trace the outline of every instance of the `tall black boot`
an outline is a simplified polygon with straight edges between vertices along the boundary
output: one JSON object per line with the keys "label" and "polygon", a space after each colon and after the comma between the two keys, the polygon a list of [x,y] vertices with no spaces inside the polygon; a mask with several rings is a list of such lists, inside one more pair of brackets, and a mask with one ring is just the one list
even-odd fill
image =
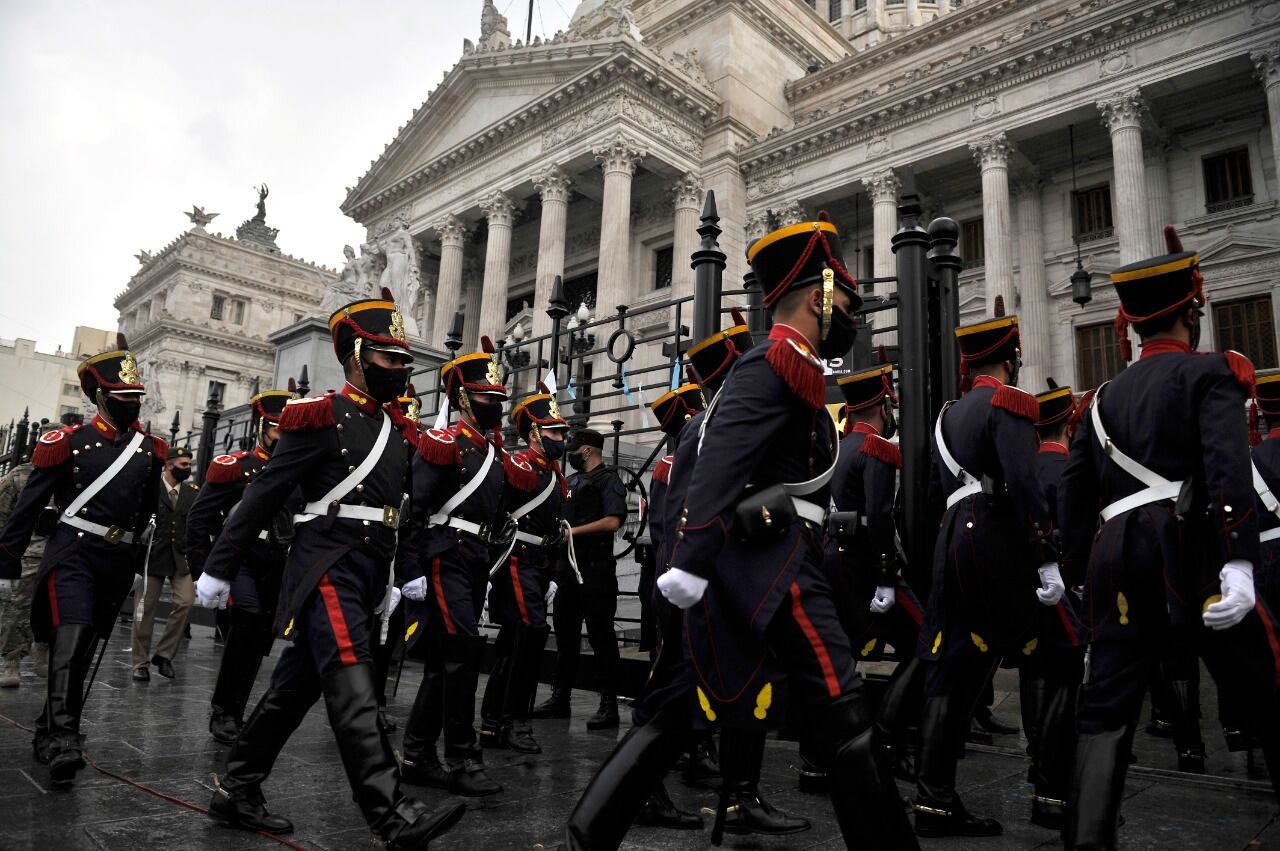
{"label": "tall black boot", "polygon": [[1027,741],[1026,751],[1030,761],[1028,772],[1028,782],[1035,783],[1037,770],[1037,755],[1041,738],[1040,727],[1046,704],[1047,683],[1038,665],[1033,669],[1029,663],[1019,671],[1019,685],[1022,725]]}
{"label": "tall black boot", "polygon": [[923,696],[923,688],[926,669],[923,663],[914,655],[904,661],[900,662],[890,680],[876,714],[877,745],[885,750],[896,777],[908,782],[915,782],[914,745],[908,732],[918,722]]}
{"label": "tall black boot", "polygon": [[481,705],[480,744],[485,747],[505,747],[503,731],[510,722],[510,718],[505,717],[504,706],[513,670],[515,647],[514,628],[507,626],[502,628],[495,642],[496,663],[489,673]]}
{"label": "tall black boot", "polygon": [[1031,821],[1043,827],[1059,831],[1064,827],[1066,802],[1070,787],[1075,749],[1075,710],[1078,691],[1078,680],[1055,680],[1048,683],[1045,695],[1045,702],[1037,723],[1039,734],[1039,745],[1033,761],[1033,788]]}
{"label": "tall black boot", "polygon": [[921,723],[921,748],[917,765],[917,799],[914,805],[916,835],[935,837],[955,835],[972,836],[994,836],[1002,833],[1002,827],[996,820],[972,817],[967,811],[955,790],[957,752],[968,726],[968,712],[953,702],[950,693],[926,698]]}
{"label": "tall black boot", "polygon": [[1200,714],[1198,661],[1193,656],[1192,664],[1197,666],[1194,676],[1171,678],[1168,683],[1170,692],[1174,740],[1178,762],[1178,770],[1201,774],[1205,772],[1206,753],[1199,722]]}
{"label": "tall black boot", "polygon": [[289,738],[301,723],[319,695],[317,690],[295,690],[269,689],[261,699],[227,755],[223,774],[215,779],[216,789],[209,807],[210,817],[235,827],[253,831],[263,830],[276,834],[292,832],[293,826],[287,819],[267,812],[260,786],[268,777],[280,752]]}
{"label": "tall black boot", "polygon": [[1125,728],[1094,733],[1079,733],[1077,741],[1071,791],[1069,797],[1063,834],[1064,848],[1070,851],[1113,851],[1117,846],[1117,829],[1125,777],[1135,727],[1131,725]]}
{"label": "tall black boot", "polygon": [[[724,832],[736,835],[758,834],[765,835],[784,835],[798,833],[810,829],[811,825],[807,819],[793,816],[775,808],[761,796],[759,785],[765,748],[766,736],[765,730],[732,726],[725,726],[721,733],[721,767],[725,789],[724,798],[727,804],[723,827]],[[719,845],[719,837],[713,832],[712,844]]]}
{"label": "tall black boot", "polygon": [[829,739],[833,762],[829,783],[830,794],[838,823],[847,847],[883,849],[887,851],[910,851],[919,847],[884,752],[873,743],[872,715],[862,688],[839,697],[823,708],[816,722]]}
{"label": "tall black boot", "polygon": [[682,760],[682,780],[686,785],[696,788],[711,790],[716,790],[720,788],[722,776],[718,752],[713,734],[708,731],[698,731],[691,734],[687,751]]}
{"label": "tall black boot", "polygon": [[430,636],[427,648],[427,660],[422,681],[405,728],[403,739],[402,780],[407,783],[446,790],[449,788],[449,775],[440,762],[437,750],[437,743],[443,730],[444,706],[444,678],[442,648],[438,637]]}
{"label": "tall black boot", "polygon": [[696,814],[680,810],[671,799],[663,782],[659,781],[636,818],[635,824],[677,830],[700,830],[704,827],[702,818]]}
{"label": "tall black boot", "polygon": [[487,776],[474,728],[476,691],[478,684],[479,668],[486,642],[485,636],[446,635],[441,637],[444,661],[445,759],[450,774],[450,792],[472,798],[501,792],[502,786]]}
{"label": "tall black boot", "polygon": [[338,746],[354,799],[372,830],[393,848],[426,848],[428,840],[448,830],[460,817],[464,807],[456,804],[434,814],[400,794],[397,762],[389,743],[377,724],[377,704],[371,664],[357,664],[339,668],[324,678],[323,687],[327,712]]}
{"label": "tall black boot", "polygon": [[210,733],[216,741],[225,744],[233,743],[243,723],[243,714],[245,706],[244,681],[247,667],[254,667],[255,678],[257,673],[254,663],[255,652],[260,642],[257,615],[233,607],[230,617],[230,627],[227,635],[211,701]]}
{"label": "tall black boot", "polygon": [[56,628],[50,652],[50,663],[47,697],[47,735],[51,786],[55,788],[66,787],[74,781],[75,776],[86,764],[82,753],[83,738],[80,734],[80,719],[83,706],[83,691],[97,635],[92,625],[68,624]]}
{"label": "tall black boot", "polygon": [[600,693],[599,705],[596,713],[588,720],[586,726],[590,730],[616,729],[620,723],[616,694],[611,690],[605,690]]}
{"label": "tall black boot", "polygon": [[688,719],[683,707],[664,707],[646,725],[633,727],[623,738],[600,767],[579,800],[569,818],[565,833],[565,848],[569,851],[616,851],[654,788],[670,769],[682,751],[688,731]]}
{"label": "tall black boot", "polygon": [[537,754],[543,752],[533,736],[530,720],[534,695],[537,689],[543,651],[551,628],[545,625],[539,626],[523,624],[517,626],[515,650],[502,713],[507,721],[503,734],[505,746],[518,753]]}

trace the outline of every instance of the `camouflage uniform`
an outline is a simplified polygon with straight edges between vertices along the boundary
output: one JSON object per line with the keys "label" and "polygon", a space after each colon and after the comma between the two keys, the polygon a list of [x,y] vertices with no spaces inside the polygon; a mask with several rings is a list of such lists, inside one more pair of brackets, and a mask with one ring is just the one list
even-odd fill
{"label": "camouflage uniform", "polygon": [[[36,535],[22,557],[22,570],[20,579],[14,594],[8,600],[0,600],[0,657],[15,654],[17,659],[29,653],[33,638],[30,620],[30,606],[35,578],[45,550],[45,540],[43,536]],[[33,469],[30,462],[23,462],[0,480],[0,528],[6,524],[15,504]]]}

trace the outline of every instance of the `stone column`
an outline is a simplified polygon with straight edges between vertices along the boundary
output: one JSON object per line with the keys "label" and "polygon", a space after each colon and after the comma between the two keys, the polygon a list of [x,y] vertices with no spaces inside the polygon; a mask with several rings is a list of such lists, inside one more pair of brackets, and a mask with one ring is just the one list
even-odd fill
{"label": "stone column", "polygon": [[442,348],[453,322],[453,318],[461,303],[462,291],[464,225],[456,216],[450,215],[431,226],[438,232],[441,243],[441,256],[433,328],[429,342],[435,348]]}
{"label": "stone column", "polygon": [[535,337],[549,334],[552,328],[551,320],[546,314],[555,277],[563,274],[564,266],[567,218],[567,209],[571,182],[564,170],[557,165],[551,165],[534,176],[533,183],[541,195],[541,214],[533,307],[533,333]]}
{"label": "stone column", "polygon": [[951,12],[951,0],[937,0],[937,15],[940,17]]}
{"label": "stone column", "polygon": [[1097,106],[1111,135],[1114,175],[1111,190],[1114,218],[1119,244],[1119,266],[1146,258],[1153,242],[1149,233],[1149,211],[1144,168],[1141,119],[1145,106],[1140,89],[1135,88],[1098,102]]}
{"label": "stone column", "polygon": [[920,24],[921,20],[919,5],[918,0],[906,0],[906,21],[909,26],[916,26]]}
{"label": "stone column", "polygon": [[[897,202],[901,183],[892,169],[885,169],[863,179],[862,183],[873,204],[872,268],[868,270],[872,277],[890,277],[896,275],[896,263],[892,248],[892,238],[898,228]],[[897,311],[881,311],[873,315],[874,324],[882,327],[897,324]],[[896,285],[891,283],[876,283],[874,287],[874,294],[878,296],[888,295],[894,291]],[[882,336],[876,341],[888,344],[896,342],[896,335]]]}
{"label": "stone column", "polygon": [[1016,311],[1012,273],[1012,241],[1008,162],[1013,150],[1004,133],[996,133],[970,144],[970,150],[981,169],[983,212],[985,283],[987,316],[993,315],[996,296],[1002,296],[1008,314]]}
{"label": "stone column", "polygon": [[628,303],[631,295],[631,189],[635,170],[640,161],[648,153],[636,141],[622,133],[617,133],[606,144],[592,151],[601,165],[604,175],[596,314],[597,318],[612,315],[617,306]]}
{"label": "stone column", "polygon": [[495,340],[502,338],[505,324],[510,268],[512,225],[514,214],[514,203],[504,192],[496,191],[481,200],[479,206],[488,221],[488,228],[479,319],[479,333]]}
{"label": "stone column", "polygon": [[1172,213],[1170,200],[1168,166],[1167,162],[1169,147],[1163,140],[1157,140],[1145,148],[1145,160],[1144,177],[1149,211],[1148,222],[1150,242],[1150,254],[1154,256],[1165,252],[1163,232],[1165,225],[1172,223]]}
{"label": "stone column", "polygon": [[699,224],[703,192],[698,178],[692,174],[685,174],[674,183],[671,188],[673,199],[673,229],[674,241],[673,250],[672,297],[679,297],[693,293],[694,276],[691,264],[691,255],[697,249],[700,239],[697,230]]}
{"label": "stone column", "polygon": [[807,213],[799,201],[791,200],[774,211],[776,223],[779,228],[801,223],[810,220]]}
{"label": "stone column", "polygon": [[475,276],[471,275],[464,289],[462,308],[465,314],[465,319],[463,329],[463,346],[459,353],[463,354],[479,351],[479,342],[482,311],[482,287],[476,280]]}
{"label": "stone column", "polygon": [[1251,53],[1251,58],[1254,63],[1265,90],[1268,112],[1267,120],[1270,130],[1273,157],[1276,170],[1277,180],[1280,180],[1280,40],[1270,44],[1262,50]]}
{"label": "stone column", "polygon": [[1037,393],[1047,388],[1045,380],[1051,368],[1050,335],[1050,319],[1047,276],[1044,257],[1041,199],[1042,184],[1037,174],[1021,176],[1017,183],[1017,213],[1021,303],[1018,309],[1022,331],[1022,377],[1019,384],[1030,393]]}

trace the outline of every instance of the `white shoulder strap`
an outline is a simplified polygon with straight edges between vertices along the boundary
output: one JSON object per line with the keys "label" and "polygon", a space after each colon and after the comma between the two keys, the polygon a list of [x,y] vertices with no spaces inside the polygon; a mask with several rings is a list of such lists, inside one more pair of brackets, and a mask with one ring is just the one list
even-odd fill
{"label": "white shoulder strap", "polygon": [[841,441],[837,432],[834,419],[827,415],[832,430],[833,456],[832,462],[828,468],[816,477],[803,482],[792,484],[783,485],[790,496],[805,496],[819,490],[827,484],[832,477],[839,459]]}
{"label": "white shoulder strap", "polygon": [[954,457],[950,451],[945,440],[943,430],[943,416],[954,402],[947,402],[937,418],[934,431],[935,441],[939,451],[939,456],[953,477],[963,486],[975,484],[978,480],[965,470]]}
{"label": "white shoulder strap", "polygon": [[453,511],[465,503],[467,499],[481,487],[496,456],[496,450],[493,442],[486,439],[487,449],[486,457],[477,473],[434,514],[429,517],[428,526],[436,526],[447,523]]}
{"label": "white shoulder strap", "polygon": [[1107,456],[1127,473],[1149,488],[1164,488],[1174,484],[1130,457],[1118,448],[1106,432],[1100,413],[1100,401],[1107,383],[1103,383],[1097,390],[1091,405],[1091,421],[1097,439]]}
{"label": "white shoulder strap", "polygon": [[553,471],[547,486],[538,496],[515,509],[509,514],[512,520],[517,521],[537,508],[547,500],[553,491],[558,485],[558,478]]}
{"label": "white shoulder strap", "polygon": [[69,518],[76,516],[81,509],[85,506],[108,484],[123,470],[140,446],[144,438],[144,433],[137,431],[123,450],[106,470],[100,475],[68,505],[64,512],[65,516]]}
{"label": "white shoulder strap", "polygon": [[391,418],[379,411],[382,418],[380,431],[371,450],[362,462],[342,480],[320,499],[305,506],[304,512],[308,514],[326,514],[332,502],[340,502],[364,480],[380,461],[389,438],[391,427]]}
{"label": "white shoulder strap", "polygon": [[1280,502],[1264,480],[1255,463],[1251,462],[1252,479],[1255,491],[1261,500],[1265,509],[1280,519]]}

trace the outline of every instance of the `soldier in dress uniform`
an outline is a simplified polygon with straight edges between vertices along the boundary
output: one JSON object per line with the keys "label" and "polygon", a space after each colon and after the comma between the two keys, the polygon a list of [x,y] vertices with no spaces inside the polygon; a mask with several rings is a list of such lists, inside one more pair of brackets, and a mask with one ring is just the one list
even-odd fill
{"label": "soldier in dress uniform", "polygon": [[[79,729],[84,687],[97,638],[106,638],[142,564],[142,554],[134,545],[155,511],[161,472],[169,449],[164,441],[141,430],[137,419],[145,389],[123,334],[118,334],[117,349],[88,358],[77,367],[81,387],[99,411],[88,425],[54,429],[41,436],[32,457],[33,470],[0,536],[0,583],[20,577],[22,557],[38,525],[48,536],[32,602],[32,626],[35,640],[50,642],[46,706],[36,728],[33,746],[37,761],[48,764],[53,787],[68,786],[85,763]],[[44,512],[51,498],[57,507]]]}
{"label": "soldier in dress uniform", "polygon": [[[292,512],[283,506],[244,552],[243,563],[235,573],[227,603],[230,614],[230,624],[211,701],[210,734],[219,743],[233,744],[243,725],[243,714],[262,662],[275,640],[274,620],[293,530]],[[287,401],[299,398],[290,379],[288,389],[269,390],[255,394],[250,400],[256,441],[253,449],[214,457],[205,472],[200,492],[186,519],[187,560],[194,573],[202,572],[211,549],[230,513],[236,510],[249,484],[256,480],[269,461],[280,437],[279,422]]]}
{"label": "soldier in dress uniform", "polygon": [[[771,654],[790,677],[790,696],[808,714],[809,727],[834,757],[830,792],[840,829],[849,848],[918,848],[883,753],[873,746],[873,715],[821,567],[829,483],[838,444],[835,424],[826,409],[822,359],[847,356],[856,335],[852,311],[859,307],[856,284],[844,265],[837,229],[822,215],[818,220],[779,229],[754,242],[747,255],[775,322],[768,338],[739,358],[701,423],[693,469],[668,570],[657,581],[665,597],[686,612],[685,630],[699,711],[706,720],[742,723],[767,720],[773,708],[773,683],[759,676]],[[680,746],[679,737],[670,733],[689,724],[681,707],[671,705],[628,733],[610,761],[631,770],[601,771],[586,790],[566,830],[568,848],[613,848]],[[601,796],[611,800],[611,819],[599,818]]]}
{"label": "soldier in dress uniform", "polygon": [[532,734],[531,716],[543,651],[549,631],[545,593],[561,539],[561,506],[568,491],[558,461],[564,454],[567,423],[561,416],[554,396],[541,387],[539,392],[523,399],[511,412],[510,421],[528,447],[515,458],[531,467],[538,477],[532,491],[514,487],[506,489],[502,511],[517,522],[516,534],[509,553],[495,565],[490,578],[489,617],[501,627],[495,642],[496,664],[490,672],[481,708],[481,743],[486,746],[508,748],[519,753],[536,754],[542,751]]}
{"label": "soldier in dress uniform", "polygon": [[832,482],[832,497],[835,510],[853,514],[843,530],[834,530],[827,543],[826,567],[842,623],[857,658],[864,658],[889,643],[900,660],[877,711],[878,744],[886,750],[899,778],[914,779],[914,767],[908,751],[914,750],[906,732],[918,720],[925,667],[914,654],[923,614],[923,608],[902,574],[894,509],[898,475],[903,455],[891,440],[897,430],[894,408],[898,401],[893,382],[895,364],[883,363],[836,380],[845,398],[845,432]]}
{"label": "soldier in dress uniform", "polygon": [[299,487],[306,503],[295,519],[295,537],[288,556],[275,626],[290,643],[279,658],[270,685],[232,746],[208,811],[212,818],[245,829],[280,833],[292,830],[290,821],[267,811],[262,788],[286,742],[322,693],[354,798],[373,832],[391,849],[418,849],[453,825],[464,812],[460,804],[434,812],[401,792],[395,754],[378,725],[372,658],[373,646],[385,632],[385,613],[398,602],[389,580],[417,428],[394,410],[388,415],[381,406],[404,393],[412,359],[399,310],[385,289],[382,298],[357,301],[338,310],[328,319],[336,353],[347,378],[342,390],[288,402],[280,416],[278,444],[231,514],[206,561],[197,586],[197,600],[205,606],[224,604],[260,533]]}
{"label": "soldier in dress uniform", "polygon": [[932,588],[917,652],[928,665],[917,780],[916,833],[923,836],[992,836],[1003,832],[997,820],[971,816],[955,791],[957,759],[975,704],[1001,657],[1017,655],[1031,637],[1038,603],[1056,606],[1064,592],[1051,535],[1053,524],[1037,474],[1035,422],[1039,413],[1035,397],[1015,387],[1020,361],[1020,335],[1017,316],[1005,316],[1001,297],[996,297],[995,318],[957,329],[964,396],[944,408],[934,429],[932,486],[946,504],[934,552]]}
{"label": "soldier in dress uniform", "polygon": [[1267,438],[1254,447],[1252,457],[1257,474],[1253,480],[1258,499],[1261,553],[1260,561],[1255,573],[1255,586],[1274,612],[1280,605],[1280,368],[1258,372],[1256,380],[1255,416],[1264,416],[1268,430]]}
{"label": "soldier in dress uniform", "polygon": [[[426,600],[428,647],[426,672],[405,730],[403,770],[406,782],[445,788],[462,796],[475,797],[499,793],[503,787],[488,776],[474,726],[476,690],[487,638],[478,630],[490,571],[516,531],[502,507],[505,489],[532,490],[538,480],[530,465],[502,449],[499,427],[507,394],[491,340],[484,337],[481,352],[459,356],[440,367],[440,387],[452,408],[461,412],[457,426],[425,430],[413,463],[413,493],[415,561],[413,578],[402,587],[412,601]],[[446,772],[436,756],[436,741],[443,729]]]}
{"label": "soldier in dress uniform", "polygon": [[1171,646],[1199,653],[1216,680],[1247,695],[1252,730],[1262,745],[1275,787],[1280,771],[1276,718],[1280,657],[1275,620],[1255,590],[1254,565],[1259,564],[1259,515],[1251,482],[1244,405],[1255,384],[1252,365],[1239,353],[1197,353],[1204,295],[1197,253],[1184,250],[1172,226],[1165,229],[1168,254],[1116,268],[1111,277],[1121,304],[1115,324],[1127,360],[1130,323],[1142,341],[1142,357],[1097,391],[1075,439],[1058,487],[1058,513],[1064,542],[1066,575],[1085,579],[1081,610],[1090,639],[1077,721],[1078,741],[1064,837],[1067,849],[1114,849],[1128,756],[1143,694],[1157,659]]}
{"label": "soldier in dress uniform", "polygon": [[[1031,765],[1027,776],[1033,785],[1031,822],[1058,831],[1062,828],[1074,749],[1075,709],[1083,665],[1085,634],[1074,607],[1074,598],[1068,593],[1051,609],[1039,610],[1035,634],[1021,649],[1019,679],[1022,718]],[[1058,483],[1067,458],[1072,433],[1076,424],[1076,401],[1071,387],[1060,387],[1050,377],[1048,390],[1037,395],[1038,476],[1051,518],[1056,516]],[[1065,577],[1068,585],[1078,585],[1074,577]]]}

